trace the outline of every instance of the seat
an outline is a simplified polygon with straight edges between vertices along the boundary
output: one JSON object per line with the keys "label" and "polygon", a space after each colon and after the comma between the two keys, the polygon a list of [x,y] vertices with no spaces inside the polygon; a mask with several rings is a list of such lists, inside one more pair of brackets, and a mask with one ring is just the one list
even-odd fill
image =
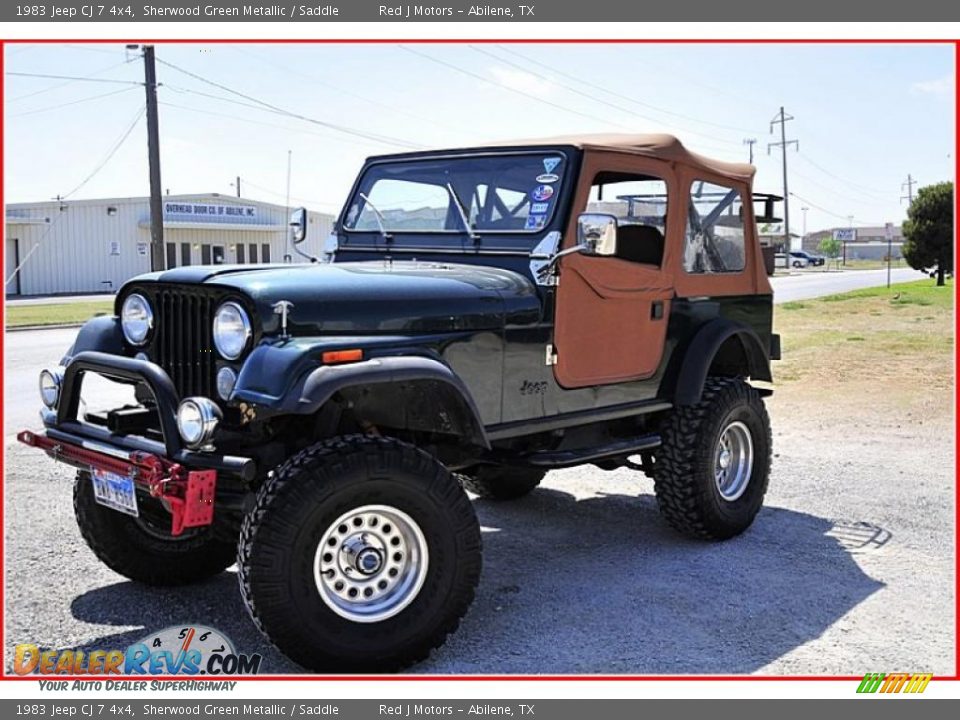
{"label": "seat", "polygon": [[627,261],[652,265],[659,267],[662,262],[665,243],[664,235],[658,227],[647,225],[622,225],[618,228],[617,237],[617,248],[616,257]]}

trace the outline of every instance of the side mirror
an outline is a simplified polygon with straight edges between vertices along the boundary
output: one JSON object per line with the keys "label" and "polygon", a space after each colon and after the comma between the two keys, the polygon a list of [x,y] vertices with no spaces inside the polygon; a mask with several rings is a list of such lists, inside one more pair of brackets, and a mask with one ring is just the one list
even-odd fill
{"label": "side mirror", "polygon": [[618,225],[616,216],[596,213],[584,213],[578,216],[577,231],[578,244],[584,254],[600,256],[615,256],[617,249],[617,231]]}
{"label": "side mirror", "polygon": [[292,212],[290,219],[291,237],[292,241],[295,245],[301,243],[306,239],[307,233],[307,225],[308,223],[307,212],[305,208],[300,208]]}

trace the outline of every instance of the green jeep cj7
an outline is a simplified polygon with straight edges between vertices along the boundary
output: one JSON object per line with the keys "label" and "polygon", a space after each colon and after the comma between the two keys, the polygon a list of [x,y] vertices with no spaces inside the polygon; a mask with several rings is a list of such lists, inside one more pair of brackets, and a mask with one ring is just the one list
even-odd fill
{"label": "green jeep cj7", "polygon": [[[185,584],[215,574],[238,562],[241,593],[254,622],[279,649],[307,669],[327,673],[394,671],[416,663],[445,641],[470,606],[481,572],[481,534],[468,492],[503,501],[532,492],[549,469],[591,464],[606,470],[627,466],[652,476],[661,513],[672,527],[696,537],[722,541],[746,530],[756,516],[768,485],[772,436],[763,402],[780,339],[771,333],[772,297],[757,238],[751,166],[713,161],[691,153],[670,135],[597,135],[375,157],[362,168],[322,257],[299,265],[183,267],[133,278],[116,295],[116,315],[89,320],[58,367],[40,374],[43,432],[21,431],[19,440],[79,469],[74,488],[75,513],[82,536],[105,565],[135,581],[157,585]],[[87,412],[80,402],[81,384],[93,373],[132,386],[137,402],[103,412]],[[302,209],[291,220],[293,243],[303,242],[308,223]],[[764,195],[767,216],[776,198]]]}

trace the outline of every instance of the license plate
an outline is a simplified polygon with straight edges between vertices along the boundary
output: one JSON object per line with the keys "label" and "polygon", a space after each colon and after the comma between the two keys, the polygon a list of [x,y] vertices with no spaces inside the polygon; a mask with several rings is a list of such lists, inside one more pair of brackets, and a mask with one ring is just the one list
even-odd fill
{"label": "license plate", "polygon": [[100,470],[93,470],[92,479],[95,500],[98,504],[135,517],[139,515],[134,483],[132,478]]}

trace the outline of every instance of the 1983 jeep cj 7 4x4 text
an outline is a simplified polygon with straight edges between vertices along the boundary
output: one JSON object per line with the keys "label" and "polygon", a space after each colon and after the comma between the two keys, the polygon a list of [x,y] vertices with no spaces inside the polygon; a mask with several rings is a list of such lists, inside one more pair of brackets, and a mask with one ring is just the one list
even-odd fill
{"label": "1983 jeep cj 7 4x4 text", "polygon": [[[638,469],[653,477],[661,513],[676,529],[707,540],[733,537],[752,524],[768,484],[772,439],[760,389],[746,382],[770,382],[770,360],[779,357],[779,338],[771,333],[772,297],[757,238],[751,166],[716,162],[690,153],[671,136],[587,136],[372,158],[361,171],[320,262],[302,265],[183,267],[137,277],[124,285],[116,298],[116,315],[88,321],[58,368],[41,373],[43,433],[21,432],[20,440],[80,469],[74,487],[75,514],[84,539],[105,564],[133,580],[164,586],[195,581],[238,563],[241,592],[255,624],[288,656],[310,670],[328,672],[390,671],[421,660],[453,631],[471,603],[481,570],[481,531],[465,489],[484,497],[509,500],[533,491],[547,470],[584,464]],[[80,409],[81,384],[93,373],[133,386],[137,402],[98,414]],[[298,210],[291,225],[295,243],[307,233],[306,213]]]}

